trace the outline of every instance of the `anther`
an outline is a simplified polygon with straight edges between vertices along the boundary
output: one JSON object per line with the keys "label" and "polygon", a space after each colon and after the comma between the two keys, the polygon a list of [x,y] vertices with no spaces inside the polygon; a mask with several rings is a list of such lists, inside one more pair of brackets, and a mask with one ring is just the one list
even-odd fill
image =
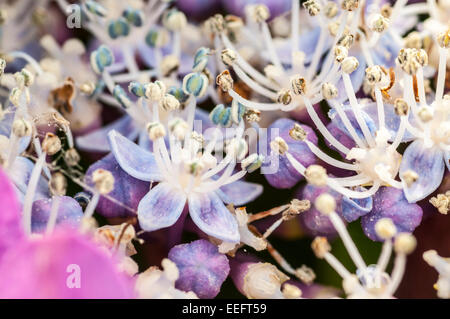
{"label": "anther", "polygon": [[325,82],[324,84],[323,82],[321,89],[322,95],[324,99],[328,100],[332,99],[337,98],[338,94],[338,90],[336,87],[336,86],[329,82]]}
{"label": "anther", "polygon": [[224,70],[223,72],[219,74],[216,78],[216,84],[220,87],[222,91],[227,92],[233,88],[233,83],[234,83],[230,73],[228,70]]}
{"label": "anther", "polygon": [[94,182],[96,190],[101,194],[107,194],[111,192],[114,188],[114,181],[115,183],[114,177],[110,171],[103,169],[98,169],[93,172],[92,177],[92,181]]}
{"label": "anther", "polygon": [[359,61],[354,57],[346,57],[342,62],[341,67],[343,71],[344,72],[348,74],[352,73],[354,71],[358,68],[359,64]]}
{"label": "anther", "polygon": [[276,137],[275,139],[270,142],[270,147],[272,151],[279,155],[283,155],[287,152],[289,148],[287,143],[285,142],[283,138],[279,137]]}
{"label": "anther", "polygon": [[326,256],[325,255],[331,251],[331,247],[326,237],[315,237],[311,244],[311,247],[314,253],[317,258],[322,259]]}
{"label": "anther", "polygon": [[402,98],[397,98],[394,102],[394,109],[396,114],[400,116],[404,116],[408,114],[409,110],[409,106],[406,101]]}
{"label": "anther", "polygon": [[325,168],[319,165],[314,164],[309,166],[306,168],[305,175],[307,182],[313,185],[318,186],[325,186],[327,182],[327,173]]}
{"label": "anther", "polygon": [[160,138],[164,137],[166,134],[166,132],[164,126],[159,122],[150,122],[147,126],[147,130],[150,140],[155,141]]}
{"label": "anther", "polygon": [[408,233],[401,233],[396,236],[394,243],[394,248],[397,253],[409,254],[413,252],[417,244],[417,242],[415,238],[412,234]]}
{"label": "anther", "polygon": [[301,95],[305,94],[306,90],[306,81],[303,77],[295,76],[291,81],[291,88],[292,92],[296,95]]}
{"label": "anther", "polygon": [[315,16],[320,13],[321,8],[319,4],[316,0],[307,0],[307,1],[303,3],[303,7],[307,10],[310,16]]}
{"label": "anther", "polygon": [[44,138],[42,144],[42,150],[48,154],[49,155],[53,155],[57,153],[61,150],[61,141],[58,136],[52,133],[47,133]]}
{"label": "anther", "polygon": [[384,240],[386,240],[390,239],[394,237],[397,231],[396,227],[392,220],[389,218],[382,218],[376,222],[375,227],[375,232],[376,232],[378,236]]}
{"label": "anther", "polygon": [[294,126],[289,132],[290,137],[298,141],[305,141],[307,134],[300,124],[295,123]]}
{"label": "anther", "polygon": [[327,193],[323,193],[317,197],[314,203],[316,209],[321,213],[325,215],[328,215],[335,211],[336,207],[336,202],[334,198],[334,197]]}
{"label": "anther", "polygon": [[49,184],[49,188],[52,195],[59,196],[63,196],[66,194],[67,188],[67,180],[65,176],[61,173],[59,172],[55,172],[57,173],[52,174]]}
{"label": "anther", "polygon": [[289,105],[292,101],[292,95],[290,90],[286,89],[282,89],[278,92],[277,97],[277,102],[282,104],[285,105]]}

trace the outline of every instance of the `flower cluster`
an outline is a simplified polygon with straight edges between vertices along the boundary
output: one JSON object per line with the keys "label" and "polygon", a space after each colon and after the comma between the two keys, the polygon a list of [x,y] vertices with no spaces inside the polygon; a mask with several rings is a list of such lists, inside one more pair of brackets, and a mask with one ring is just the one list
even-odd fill
{"label": "flower cluster", "polygon": [[[450,298],[449,263],[434,250],[423,251],[421,234],[412,234],[429,220],[447,214],[450,208],[450,34],[448,1],[427,2],[350,0],[212,1],[180,0],[117,0],[50,1],[40,0],[27,7],[24,0],[0,5],[0,207],[0,298],[212,298],[229,295],[221,289],[227,279],[236,288],[233,297],[298,299],[329,298],[402,298],[402,279],[415,248],[440,275],[435,286],[438,298]],[[324,259],[342,279],[342,285],[334,287],[319,266],[317,260]],[[357,270],[340,262],[339,245],[344,246]],[[378,261],[368,265],[359,251],[379,253]],[[311,247],[316,259],[296,247]],[[387,272],[394,251],[392,271]],[[294,246],[295,255],[284,253]],[[447,236],[436,232],[427,236]]]}

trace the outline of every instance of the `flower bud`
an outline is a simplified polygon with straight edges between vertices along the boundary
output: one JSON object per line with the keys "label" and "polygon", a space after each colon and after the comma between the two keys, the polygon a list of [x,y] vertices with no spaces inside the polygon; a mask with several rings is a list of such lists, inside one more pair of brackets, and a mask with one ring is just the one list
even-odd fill
{"label": "flower bud", "polygon": [[254,299],[261,299],[272,298],[280,293],[281,285],[289,279],[286,275],[281,272],[273,265],[269,263],[263,263],[261,262],[250,265],[244,278],[243,290],[247,298]]}

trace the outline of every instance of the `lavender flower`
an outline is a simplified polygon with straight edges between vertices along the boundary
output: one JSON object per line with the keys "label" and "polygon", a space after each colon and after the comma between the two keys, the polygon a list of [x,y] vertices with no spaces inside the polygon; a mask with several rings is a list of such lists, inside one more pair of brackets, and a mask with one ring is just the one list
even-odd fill
{"label": "lavender flower", "polygon": [[180,274],[176,284],[177,288],[187,292],[192,291],[200,298],[214,298],[220,291],[220,287],[227,277],[229,272],[229,267],[228,260],[225,255],[219,253],[217,247],[205,240],[198,240],[188,244],[178,245],[172,248],[169,253],[168,258],[176,264]]}

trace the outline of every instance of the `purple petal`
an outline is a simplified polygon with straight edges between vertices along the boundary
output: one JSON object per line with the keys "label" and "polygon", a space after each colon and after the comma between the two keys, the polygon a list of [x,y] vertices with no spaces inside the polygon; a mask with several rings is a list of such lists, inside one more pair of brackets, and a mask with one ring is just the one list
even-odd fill
{"label": "purple petal", "polygon": [[344,196],[342,198],[342,215],[346,221],[350,222],[354,221],[363,216],[367,214],[372,210],[373,206],[373,201],[372,197],[369,197],[361,199],[351,199]]}
{"label": "purple petal", "polygon": [[[78,228],[80,223],[83,216],[83,212],[82,209],[76,200],[70,197],[66,196],[62,196],[60,199],[60,204],[56,221],[56,225],[65,226],[69,228],[76,229]],[[33,202],[32,211],[32,233],[41,233],[45,231],[49,218],[54,197],[52,198],[38,200]]]}
{"label": "purple petal", "polygon": [[136,179],[123,170],[117,162],[113,154],[109,154],[89,167],[89,168],[86,174],[85,181],[89,186],[93,186],[92,175],[95,170],[101,168],[111,172],[114,178],[114,189],[107,196],[113,198],[123,205],[119,205],[105,197],[101,196],[98,204],[96,208],[97,212],[106,217],[127,217],[134,216],[140,201],[147,193],[149,189],[149,183],[147,182]]}
{"label": "purple petal", "polygon": [[[61,228],[50,236],[23,242],[7,253],[0,264],[0,298],[41,298],[45,299],[62,298],[78,299],[107,298],[114,299],[134,297],[133,288],[133,280],[118,271],[114,259],[103,250],[85,237],[71,230]],[[76,280],[77,274],[79,274],[80,281]],[[79,289],[77,285],[79,281]]]}
{"label": "purple petal", "polygon": [[422,209],[419,205],[408,203],[404,195],[403,191],[392,187],[382,187],[373,197],[373,211],[361,218],[361,222],[363,230],[368,237],[373,240],[380,241],[382,240],[375,234],[375,225],[378,220],[382,218],[390,218],[394,223],[398,232],[412,232],[420,224],[423,213]]}
{"label": "purple petal", "polygon": [[341,203],[342,195],[334,191],[327,186],[323,187],[318,187],[311,184],[307,184],[297,195],[296,197],[300,199],[308,199],[311,203],[311,208],[307,211],[300,214],[300,220],[302,225],[307,232],[309,234],[313,236],[332,236],[336,234],[336,230],[328,217],[318,211],[315,207],[314,203],[316,198],[323,193],[328,193],[334,197],[336,201],[337,205],[336,212],[341,216]]}
{"label": "purple petal", "polygon": [[436,190],[442,181],[445,169],[444,160],[444,152],[437,147],[425,148],[421,140],[417,140],[408,146],[404,153],[400,166],[400,177],[403,182],[403,173],[409,170],[416,172],[419,177],[409,188],[404,182],[404,189],[406,197],[410,203],[416,202],[431,194],[435,190]]}
{"label": "purple petal", "polygon": [[165,182],[160,183],[149,191],[140,202],[138,208],[138,217],[140,225],[145,231],[151,231],[171,226],[177,221],[181,214],[186,203],[186,195],[180,190]]}
{"label": "purple petal", "polygon": [[262,185],[243,181],[237,181],[230,184],[225,185],[220,188],[221,193],[219,194],[222,200],[227,204],[232,204],[236,206],[240,206],[252,201],[258,197],[262,193],[263,189]]}
{"label": "purple petal", "polygon": [[[393,141],[397,134],[400,124],[401,117],[396,114],[394,106],[390,104],[384,103],[385,122],[385,126],[390,133],[390,137],[389,141]],[[377,128],[379,127],[378,118],[378,110],[376,102],[372,102],[364,105],[363,108],[364,112],[372,119],[374,123]],[[414,137],[409,131],[405,131],[405,133],[402,139],[402,142],[406,142],[411,141]],[[414,117],[413,112],[410,112],[408,119],[410,123],[414,123]]]}
{"label": "purple petal", "polygon": [[227,257],[219,252],[216,246],[205,240],[201,239],[187,244],[178,245],[174,247],[169,251],[168,258],[174,262],[179,270],[180,274],[179,278],[176,282],[176,288],[187,292],[194,291],[199,298],[208,299],[216,297],[220,290],[222,284],[228,276],[230,269],[229,263]]}
{"label": "purple petal", "polygon": [[[306,167],[316,162],[316,157],[309,149],[306,143],[292,139],[289,134],[289,132],[293,127],[296,122],[290,119],[283,118],[277,120],[269,127],[268,131],[271,136],[267,136],[270,140],[267,141],[266,154],[271,154],[270,141],[279,136],[285,140],[289,147],[290,154],[297,160]],[[302,174],[298,173],[285,156],[267,156],[263,166],[263,173],[271,186],[278,188],[290,188],[303,179]],[[301,125],[308,135],[307,136],[308,140],[317,145],[317,136],[311,128],[305,125]],[[276,129],[279,130],[277,135]],[[279,165],[274,168],[274,166]]]}
{"label": "purple petal", "polygon": [[208,193],[194,193],[189,196],[188,200],[190,215],[195,224],[204,232],[209,235],[227,242],[238,242],[240,238],[238,230],[237,222],[230,212],[225,206],[220,198],[213,192]]}
{"label": "purple petal", "polygon": [[244,9],[246,5],[251,4],[264,4],[269,8],[272,18],[291,9],[291,1],[289,0],[230,0],[222,0],[222,4],[228,12],[243,17],[245,13]]}
{"label": "purple petal", "polygon": [[[349,135],[345,130],[345,132],[340,129],[336,124],[336,123],[331,122],[326,126],[329,131],[331,134],[333,136],[340,142],[345,146],[350,149],[354,147],[355,147],[356,143],[355,142]],[[346,155],[346,154],[338,150],[330,143],[325,138],[325,143],[326,143],[328,147],[339,152],[344,159]]]}
{"label": "purple petal", "polygon": [[[25,194],[27,189],[29,180],[34,166],[33,162],[27,158],[19,156],[15,159],[13,164],[9,171],[9,176],[19,191],[23,194]],[[42,175],[39,179],[34,200],[47,198],[50,197],[48,187],[48,183]]]}
{"label": "purple petal", "polygon": [[135,178],[145,181],[159,181],[163,178],[160,173],[153,154],[141,148],[126,138],[116,131],[112,130],[108,135],[109,142],[113,153],[117,161],[122,169]]}
{"label": "purple petal", "polygon": [[[346,105],[341,106],[348,119],[355,130],[358,137],[364,141],[365,137],[357,121],[354,113],[351,106],[348,104],[344,104]],[[347,134],[347,136],[351,137],[350,133],[345,126],[341,118],[335,109],[331,108],[328,114],[332,122],[342,131]],[[374,121],[365,111],[361,110],[362,117],[366,123],[369,130],[374,137],[376,132],[377,128]]]}
{"label": "purple petal", "polygon": [[108,142],[108,133],[113,130],[115,130],[124,136],[131,140],[135,140],[138,135],[138,131],[134,124],[133,120],[129,116],[125,115],[122,118],[103,127],[87,134],[76,138],[76,142],[79,148],[86,151],[105,152],[110,152],[110,146]]}

